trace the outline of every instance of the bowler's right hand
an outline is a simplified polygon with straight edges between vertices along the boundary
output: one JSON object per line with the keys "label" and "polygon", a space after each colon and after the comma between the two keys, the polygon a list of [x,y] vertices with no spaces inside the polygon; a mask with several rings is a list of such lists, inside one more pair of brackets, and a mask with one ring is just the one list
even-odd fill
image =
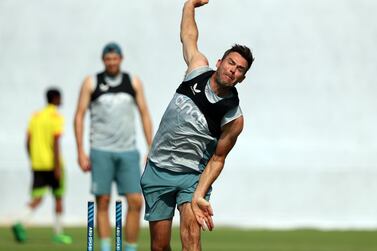
{"label": "bowler's right hand", "polygon": [[214,223],[212,218],[213,214],[213,211],[211,205],[208,201],[203,198],[194,196],[192,199],[191,206],[192,209],[196,219],[199,225],[201,226],[202,230],[206,231],[207,230],[212,231],[214,227]]}
{"label": "bowler's right hand", "polygon": [[80,152],[78,156],[78,161],[79,165],[82,170],[82,171],[87,172],[91,170],[91,165],[90,160],[87,155],[83,152]]}
{"label": "bowler's right hand", "polygon": [[204,5],[208,3],[210,1],[208,0],[188,0],[188,2],[191,2],[194,6],[195,7],[199,7]]}

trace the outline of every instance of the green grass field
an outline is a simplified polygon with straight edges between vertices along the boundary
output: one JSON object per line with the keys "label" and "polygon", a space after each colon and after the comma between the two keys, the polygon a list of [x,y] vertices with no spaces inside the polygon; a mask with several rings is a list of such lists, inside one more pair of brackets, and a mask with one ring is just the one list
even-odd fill
{"label": "green grass field", "polygon": [[[217,228],[212,232],[204,232],[203,237],[203,251],[373,251],[377,250],[377,231],[327,231],[305,230],[280,231],[262,230],[244,230],[229,228]],[[73,251],[86,251],[86,228],[67,228],[66,233],[72,236],[75,242],[71,245],[59,245],[51,243],[52,231],[50,228],[34,228],[28,229],[28,242],[24,244],[15,243],[10,228],[0,227],[0,251],[62,251],[66,250]],[[149,235],[148,230],[144,228],[141,233],[139,251],[145,251],[149,250]],[[174,228],[172,239],[172,250],[180,250],[180,243],[178,229]],[[95,250],[99,251],[98,241],[95,246]]]}

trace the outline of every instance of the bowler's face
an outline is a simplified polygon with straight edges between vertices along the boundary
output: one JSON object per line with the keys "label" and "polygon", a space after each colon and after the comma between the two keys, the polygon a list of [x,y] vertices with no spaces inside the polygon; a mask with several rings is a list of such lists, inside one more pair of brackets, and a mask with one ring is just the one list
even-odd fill
{"label": "bowler's face", "polygon": [[246,72],[247,70],[248,64],[247,60],[242,57],[239,53],[235,52],[230,52],[223,60],[219,60],[216,65],[217,67],[216,78],[216,82],[220,85],[226,87],[231,87],[242,81],[245,77]]}
{"label": "bowler's face", "polygon": [[113,52],[111,52],[104,55],[103,60],[105,67],[106,72],[111,75],[115,75],[119,73],[120,71],[120,66],[122,61],[122,57],[118,54]]}

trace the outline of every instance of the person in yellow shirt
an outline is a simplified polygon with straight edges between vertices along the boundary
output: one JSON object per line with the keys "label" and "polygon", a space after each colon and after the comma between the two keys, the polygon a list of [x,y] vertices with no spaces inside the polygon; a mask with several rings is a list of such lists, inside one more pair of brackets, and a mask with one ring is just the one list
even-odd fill
{"label": "person in yellow shirt", "polygon": [[63,116],[57,111],[61,103],[61,94],[59,90],[55,89],[49,89],[46,94],[48,105],[41,110],[33,114],[28,127],[26,144],[28,156],[30,160],[33,175],[33,179],[31,196],[31,200],[28,204],[22,216],[17,223],[12,226],[12,228],[15,238],[18,242],[25,242],[27,238],[26,232],[24,226],[31,217],[33,212],[39,207],[46,192],[51,188],[55,199],[55,216],[53,241],[58,243],[69,244],[72,242],[71,237],[63,233],[62,220],[62,214],[63,210],[62,199],[64,192],[64,181],[63,162],[60,153],[60,139],[63,132],[64,122]]}

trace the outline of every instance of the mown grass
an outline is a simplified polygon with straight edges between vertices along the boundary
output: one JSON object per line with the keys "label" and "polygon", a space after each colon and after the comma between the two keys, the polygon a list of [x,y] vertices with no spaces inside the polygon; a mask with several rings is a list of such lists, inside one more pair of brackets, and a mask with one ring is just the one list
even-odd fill
{"label": "mown grass", "polygon": [[[300,230],[279,231],[269,230],[247,230],[232,228],[223,228],[219,227],[212,232],[203,232],[202,241],[203,250],[208,251],[313,251],[373,251],[377,250],[377,231],[334,231]],[[74,241],[72,245],[61,245],[52,243],[52,232],[51,228],[41,227],[35,227],[27,229],[28,233],[28,239],[27,243],[21,244],[15,242],[12,233],[9,228],[4,227],[0,227],[0,251],[7,251],[86,251],[86,227],[67,228],[66,233],[72,236]],[[148,229],[143,228],[140,236],[139,251],[145,251],[149,250],[149,234]],[[177,251],[181,249],[178,229],[174,227],[172,238],[172,249]],[[100,251],[97,239],[95,245],[95,251]]]}

